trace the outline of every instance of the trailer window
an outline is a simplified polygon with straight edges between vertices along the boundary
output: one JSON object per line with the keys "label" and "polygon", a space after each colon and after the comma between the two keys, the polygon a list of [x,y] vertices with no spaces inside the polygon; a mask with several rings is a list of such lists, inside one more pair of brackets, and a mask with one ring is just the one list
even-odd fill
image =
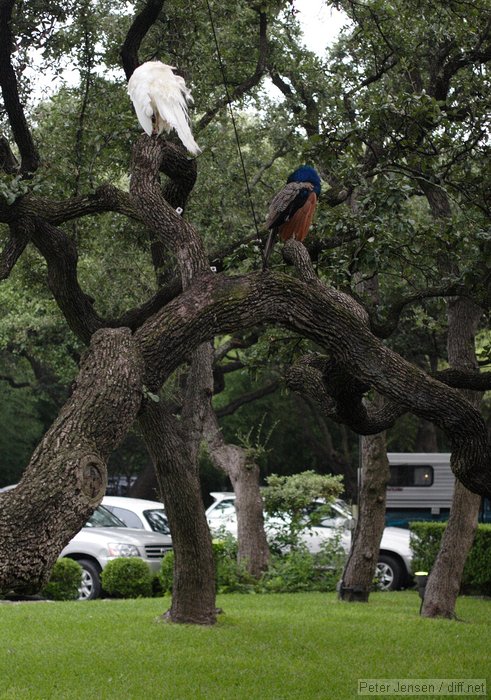
{"label": "trailer window", "polygon": [[433,485],[433,467],[424,465],[415,465],[404,464],[400,465],[394,465],[390,466],[390,476],[389,487],[424,487]]}

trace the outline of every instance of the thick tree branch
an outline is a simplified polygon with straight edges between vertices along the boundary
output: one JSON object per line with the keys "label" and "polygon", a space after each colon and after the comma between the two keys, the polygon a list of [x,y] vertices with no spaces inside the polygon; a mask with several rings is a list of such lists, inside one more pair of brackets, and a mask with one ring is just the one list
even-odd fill
{"label": "thick tree branch", "polygon": [[466,371],[459,369],[449,368],[432,374],[432,376],[448,386],[459,389],[466,389],[481,392],[491,390],[491,372],[486,372]]}
{"label": "thick tree branch", "polygon": [[20,218],[17,223],[10,226],[10,236],[4,248],[1,253],[0,260],[0,281],[8,278],[17,261],[22,254],[30,240],[33,229],[32,220]]}
{"label": "thick tree branch", "polygon": [[[2,536],[0,543],[0,591],[5,592],[12,588],[20,592],[39,589],[48,576],[59,553],[71,538],[84,524],[104,495],[107,482],[106,461],[111,451],[119,444],[134,420],[141,403],[143,368],[142,358],[127,328],[97,333],[93,338],[90,350],[84,356],[73,393],[61,411],[57,419],[36,449],[16,489],[0,496],[0,529]],[[41,542],[48,543],[40,558],[39,547]],[[32,555],[19,558],[19,548]]]}
{"label": "thick tree branch", "polygon": [[0,205],[0,222],[9,223],[23,217],[37,216],[54,225],[59,225],[68,221],[85,216],[112,211],[129,217],[138,220],[138,214],[132,206],[129,194],[109,184],[99,186],[93,194],[79,196],[63,200],[50,200],[32,195],[27,195],[19,199],[11,206]]}
{"label": "thick tree branch", "polygon": [[[132,170],[130,185],[130,192],[134,206],[145,225],[152,231],[156,241],[174,254],[178,263],[184,288],[189,284],[194,275],[209,269],[202,241],[193,227],[184,220],[179,215],[166,200],[160,184],[159,171],[166,166],[166,155],[169,151],[165,143],[161,140],[142,135],[133,149]],[[174,172],[171,168],[170,174]]]}
{"label": "thick tree branch", "polygon": [[[32,174],[37,170],[39,163],[39,156],[26,120],[20,100],[15,73],[11,61],[11,53],[14,41],[11,30],[12,12],[16,0],[0,0],[0,83],[4,104],[15,141],[18,147],[21,157],[20,172],[24,175]],[[12,165],[11,159],[8,166]]]}
{"label": "thick tree branch", "polygon": [[19,168],[19,164],[11,149],[9,144],[7,140],[4,136],[0,136],[0,170],[8,174],[14,174],[18,172]]}
{"label": "thick tree branch", "polygon": [[346,425],[359,434],[364,435],[371,435],[379,433],[393,426],[395,422],[406,410],[394,402],[386,401],[381,405],[377,402],[374,406],[364,398],[370,387],[360,381],[350,373],[348,369],[331,360],[314,355],[306,355],[287,370],[286,380],[289,387],[317,403],[325,415],[337,422]]}
{"label": "thick tree branch", "polygon": [[491,493],[491,451],[487,441],[486,427],[480,414],[457,391],[438,382],[388,348],[370,332],[366,323],[359,315],[356,303],[350,309],[348,297],[320,284],[310,284],[270,271],[266,274],[252,274],[246,277],[228,278],[222,275],[208,275],[195,278],[189,289],[146,322],[135,334],[146,362],[146,386],[156,391],[191,349],[217,335],[255,326],[259,323],[273,322],[287,327],[319,344],[341,366],[350,368],[350,372],[361,382],[374,387],[390,402],[433,422],[445,431],[452,443],[452,468],[457,477],[471,490],[482,494]]}
{"label": "thick tree branch", "polygon": [[78,283],[77,274],[78,253],[75,245],[61,230],[56,228],[42,219],[36,219],[32,239],[33,243],[46,260],[48,268],[48,284],[58,305],[66,318],[68,324],[75,334],[84,342],[88,344],[93,333],[105,325],[104,321],[95,311],[93,305],[93,299],[83,292]]}
{"label": "thick tree branch", "polygon": [[164,4],[164,0],[147,0],[142,10],[134,19],[129,29],[121,50],[121,58],[123,67],[128,81],[132,74],[139,64],[138,53],[141,43],[147,33],[157,19],[161,11]]}

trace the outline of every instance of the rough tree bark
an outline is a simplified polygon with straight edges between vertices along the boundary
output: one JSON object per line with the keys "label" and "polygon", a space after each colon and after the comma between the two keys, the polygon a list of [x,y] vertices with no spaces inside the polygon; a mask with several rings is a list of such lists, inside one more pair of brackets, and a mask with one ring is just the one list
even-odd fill
{"label": "rough tree bark", "polygon": [[155,467],[161,493],[172,534],[175,561],[171,607],[163,617],[173,622],[201,624],[213,624],[216,619],[215,594],[215,569],[210,534],[201,495],[196,458],[193,452],[193,445],[187,441],[186,427],[173,417],[168,415],[160,404],[148,400],[140,416],[140,425]]}
{"label": "rough tree bark", "polygon": [[[339,420],[359,431],[379,432],[406,409],[438,424],[452,440],[452,470],[471,489],[487,495],[491,493],[490,452],[484,420],[459,393],[422,372],[385,347],[373,335],[353,299],[319,283],[309,267],[302,281],[271,273],[232,278],[210,275],[199,235],[176,213],[171,194],[166,198],[160,183],[160,166],[175,182],[184,168],[172,166],[172,147],[144,137],[138,158],[134,159],[131,196],[111,186],[100,187],[95,193],[61,202],[44,200],[32,194],[19,198],[12,204],[0,197],[0,222],[9,224],[11,236],[0,260],[0,276],[5,279],[31,240],[47,262],[50,288],[70,327],[84,343],[93,344],[83,363],[75,392],[35,453],[19,488],[1,497],[0,522],[0,590],[41,584],[64,543],[77,532],[104,492],[106,455],[123,437],[141,405],[142,385],[156,394],[173,371],[191,356],[200,357],[200,344],[210,342],[215,335],[264,323],[278,323],[315,341],[332,359],[334,369],[347,378],[355,397],[351,404],[339,381],[330,408]],[[100,318],[90,297],[82,291],[77,278],[77,251],[74,242],[56,227],[72,219],[104,211],[119,212],[141,222],[154,234],[154,260],[160,255],[159,246],[172,250],[181,271],[183,292],[169,302],[179,291],[160,290],[149,302],[114,321]],[[0,33],[9,40],[0,44],[0,85],[21,160],[20,171],[26,175],[37,168],[37,153],[21,107],[11,63],[10,19],[14,1],[0,1]],[[174,485],[174,470],[188,469],[189,479],[179,484],[186,502],[181,517],[177,501],[167,503],[172,522],[185,521],[194,503],[198,514],[189,526],[201,533],[202,510],[195,487],[193,467],[197,441],[193,437],[182,463],[177,456],[161,471],[163,485]],[[152,0],[143,10],[125,42],[125,66],[130,73],[137,61],[136,49],[162,8],[162,0]],[[166,452],[163,434],[176,435],[172,423],[163,426],[158,407],[144,404],[141,424],[148,426],[149,442],[158,466]],[[176,587],[175,618],[213,621],[212,592],[209,588],[197,613],[182,581]],[[209,542],[203,536],[198,550],[185,535],[178,547],[190,571],[199,570],[198,582],[209,568]],[[361,405],[362,387],[374,388],[386,397],[385,409],[374,416]],[[264,68],[266,37],[265,16],[260,15],[258,68],[252,78],[259,80]],[[2,166],[10,171],[15,163],[2,147]],[[289,250],[299,254],[303,246],[292,241]],[[157,151],[163,147],[170,154],[166,163]],[[175,445],[175,454],[186,441],[183,435]],[[199,419],[191,424],[194,435],[199,433]],[[19,562],[19,540],[26,554]],[[131,328],[109,331],[99,329],[123,326]],[[197,389],[206,391],[207,378]],[[193,362],[192,371],[201,365]],[[22,537],[18,527],[21,516]]]}
{"label": "rough tree bark", "polygon": [[211,458],[215,466],[225,472],[230,479],[236,496],[235,504],[237,517],[238,560],[245,564],[249,573],[257,579],[264,571],[269,563],[270,554],[264,527],[263,504],[259,488],[259,482],[260,474],[258,465],[248,456],[245,449],[237,445],[225,443],[213,408],[209,406],[208,414],[205,422],[204,431],[208,444]]}
{"label": "rough tree bark", "polygon": [[0,496],[0,591],[36,592],[46,580],[59,553],[71,538],[85,523],[103,497],[107,482],[106,460],[111,452],[121,441],[134,420],[140,406],[144,366],[138,349],[127,329],[99,331],[94,335],[90,348],[84,356],[73,393],[62,409],[57,419],[37,448],[17,488]]}
{"label": "rough tree bark", "polygon": [[385,525],[386,489],[390,474],[387,452],[386,433],[382,432],[374,435],[361,437],[362,456],[361,485],[358,502],[359,506],[358,517],[351,550],[342,576],[339,597],[348,602],[368,602],[370,592],[372,588],[378,559],[380,544]]}
{"label": "rough tree bark", "polygon": [[[442,539],[441,546],[427,582],[421,614],[425,617],[435,617],[454,618],[457,598],[460,590],[464,566],[475,536],[481,497],[465,488],[462,483],[456,479],[455,487],[449,519]],[[475,334],[482,311],[468,300],[460,298],[449,302],[449,328],[448,347],[449,361],[452,367],[478,371],[474,342]],[[482,396],[477,392],[466,391],[467,399],[478,409]]]}
{"label": "rough tree bark", "polygon": [[[455,607],[461,583],[465,562],[474,539],[481,497],[466,489],[462,483],[456,482],[448,524],[442,539],[441,546],[427,583],[421,614],[426,617],[440,617],[451,618],[455,616]],[[475,336],[482,310],[467,298],[454,298],[448,302],[448,327],[447,348],[449,365],[453,369],[462,369],[472,373],[480,373],[475,353]],[[448,196],[444,189],[424,180],[422,188],[427,198],[436,225],[445,225],[451,218],[452,213]],[[473,391],[461,391],[462,395],[478,410],[482,395]],[[456,266],[454,258],[442,252],[439,261],[441,268],[445,271]]]}
{"label": "rough tree bark", "polygon": [[[210,343],[204,343],[192,351],[190,364],[179,422],[161,405],[158,411],[150,401],[145,404],[140,417],[140,425],[157,474],[172,536],[175,556],[172,604],[165,617],[171,621],[180,623],[213,624],[215,620],[215,576],[212,546],[200,490],[198,455],[203,432],[203,423],[213,390],[213,351]],[[177,153],[174,164],[165,158],[166,149],[163,143],[143,136],[133,150],[132,174],[130,192],[136,208],[151,232],[153,256],[157,271],[164,257],[163,249],[169,250],[177,259],[183,290],[191,285],[194,276],[209,270],[203,243],[192,227],[184,223],[174,209],[178,206],[184,208],[189,189],[194,183],[194,178],[186,180],[183,187],[163,190],[160,181],[160,172],[164,167],[177,183],[189,170],[188,162],[183,162],[183,155]],[[187,504],[180,503],[184,497]]]}

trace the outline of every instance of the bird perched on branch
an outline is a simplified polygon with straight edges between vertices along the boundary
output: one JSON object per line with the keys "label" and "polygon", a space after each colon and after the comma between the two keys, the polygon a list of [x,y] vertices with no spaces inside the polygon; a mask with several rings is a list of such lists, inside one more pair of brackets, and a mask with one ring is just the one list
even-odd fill
{"label": "bird perched on branch", "polygon": [[263,269],[267,268],[269,259],[277,233],[282,241],[294,238],[302,242],[306,237],[312,221],[321,189],[321,181],[317,172],[313,167],[305,165],[292,172],[287,180],[287,184],[277,193],[271,201],[265,225],[270,231],[263,253]]}
{"label": "bird perched on branch", "polygon": [[142,64],[135,69],[128,82],[128,93],[133,103],[140,125],[149,136],[161,134],[165,130],[168,134],[171,129],[175,129],[181,141],[188,151],[194,155],[198,155],[201,151],[193,137],[190,126],[187,107],[187,103],[194,102],[191,93],[183,78],[173,73],[174,68],[159,61],[150,61]]}

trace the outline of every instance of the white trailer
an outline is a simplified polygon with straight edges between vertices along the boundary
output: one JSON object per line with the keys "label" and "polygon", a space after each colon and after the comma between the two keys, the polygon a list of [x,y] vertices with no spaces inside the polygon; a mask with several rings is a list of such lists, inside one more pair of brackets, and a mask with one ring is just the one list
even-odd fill
{"label": "white trailer", "polygon": [[450,509],[454,490],[455,478],[450,467],[450,453],[388,453],[391,476],[387,489],[386,512],[386,520],[389,525],[406,526],[412,520],[447,520]]}
{"label": "white trailer", "polygon": [[430,508],[432,515],[439,515],[442,509],[449,509],[452,501],[455,479],[450,467],[450,453],[388,453],[391,476],[387,491],[387,507],[408,508]]}
{"label": "white trailer", "polygon": [[[386,495],[386,522],[390,525],[407,526],[411,520],[447,520],[451,507],[455,483],[455,478],[450,467],[450,453],[388,453],[391,476]],[[491,522],[491,502],[483,498],[479,520],[483,522]]]}

